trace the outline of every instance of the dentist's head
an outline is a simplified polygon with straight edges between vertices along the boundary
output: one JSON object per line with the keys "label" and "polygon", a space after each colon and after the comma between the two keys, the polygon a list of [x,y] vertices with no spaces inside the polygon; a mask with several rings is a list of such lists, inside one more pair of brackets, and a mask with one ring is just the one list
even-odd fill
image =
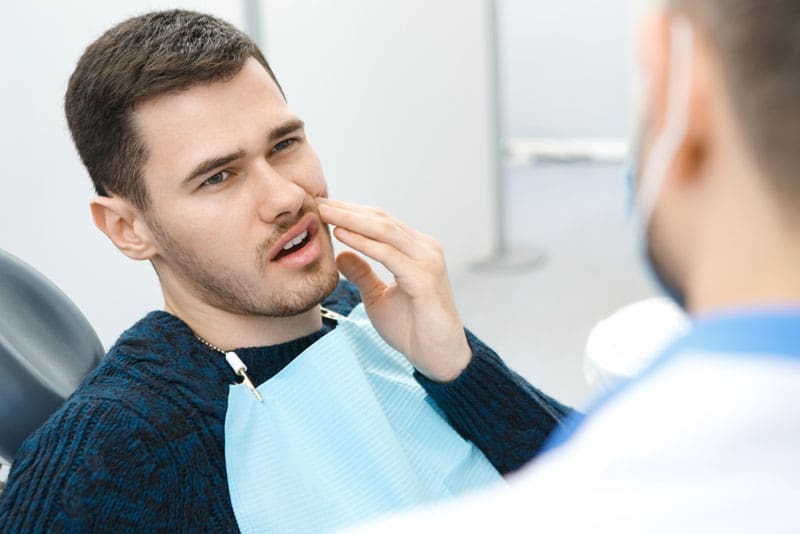
{"label": "dentist's head", "polygon": [[800,136],[800,3],[777,0],[671,0],[649,17],[642,35],[642,66],[646,80],[635,179],[637,209],[647,240],[647,253],[656,274],[669,293],[695,314],[722,308],[774,304],[800,300],[800,152],[797,148]]}

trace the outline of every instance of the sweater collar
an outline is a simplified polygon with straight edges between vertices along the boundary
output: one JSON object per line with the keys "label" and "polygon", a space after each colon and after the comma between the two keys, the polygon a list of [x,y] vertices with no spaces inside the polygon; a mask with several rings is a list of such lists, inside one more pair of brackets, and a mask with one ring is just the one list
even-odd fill
{"label": "sweater collar", "polygon": [[[278,344],[266,346],[237,348],[233,349],[248,368],[247,374],[253,382],[257,386],[268,380],[280,372],[300,354],[334,328],[335,324],[326,320],[320,330],[306,336]],[[164,332],[169,332],[170,344],[188,346],[192,353],[199,354],[203,357],[219,363],[230,372],[230,382],[238,381],[232,370],[228,367],[222,354],[208,347],[197,339],[190,327],[181,319],[165,311],[152,311],[144,318],[142,322],[160,325]]]}

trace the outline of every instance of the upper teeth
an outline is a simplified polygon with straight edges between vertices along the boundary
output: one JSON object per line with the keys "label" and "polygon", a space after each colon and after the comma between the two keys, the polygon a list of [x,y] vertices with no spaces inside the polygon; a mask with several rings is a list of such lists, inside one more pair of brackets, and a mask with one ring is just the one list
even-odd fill
{"label": "upper teeth", "polygon": [[299,245],[303,241],[308,237],[308,231],[306,230],[299,235],[293,239],[289,241],[283,246],[283,250],[288,250],[295,246]]}

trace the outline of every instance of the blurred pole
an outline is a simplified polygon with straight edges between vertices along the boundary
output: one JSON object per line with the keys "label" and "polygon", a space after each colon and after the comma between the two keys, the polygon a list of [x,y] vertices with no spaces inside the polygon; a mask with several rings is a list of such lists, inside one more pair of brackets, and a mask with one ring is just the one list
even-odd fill
{"label": "blurred pole", "polygon": [[250,37],[259,47],[263,54],[267,55],[261,29],[260,0],[244,0],[244,27],[245,31]]}
{"label": "blurred pole", "polygon": [[544,260],[544,254],[540,251],[530,248],[513,247],[509,244],[505,213],[506,177],[504,161],[504,133],[502,95],[500,40],[501,31],[498,21],[498,5],[501,0],[485,0],[487,11],[487,45],[489,53],[490,73],[491,126],[490,137],[494,145],[492,150],[494,171],[496,176],[494,242],[493,256],[474,265],[475,271],[488,272],[530,271],[541,266]]}

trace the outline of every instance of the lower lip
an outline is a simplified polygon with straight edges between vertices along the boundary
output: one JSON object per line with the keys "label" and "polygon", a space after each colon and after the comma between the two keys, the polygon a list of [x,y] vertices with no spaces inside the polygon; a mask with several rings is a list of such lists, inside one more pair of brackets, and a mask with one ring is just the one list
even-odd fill
{"label": "lower lip", "polygon": [[292,253],[284,256],[272,262],[286,267],[293,268],[305,267],[318,259],[321,253],[321,232],[317,231],[313,235],[309,235],[307,243],[303,247]]}

